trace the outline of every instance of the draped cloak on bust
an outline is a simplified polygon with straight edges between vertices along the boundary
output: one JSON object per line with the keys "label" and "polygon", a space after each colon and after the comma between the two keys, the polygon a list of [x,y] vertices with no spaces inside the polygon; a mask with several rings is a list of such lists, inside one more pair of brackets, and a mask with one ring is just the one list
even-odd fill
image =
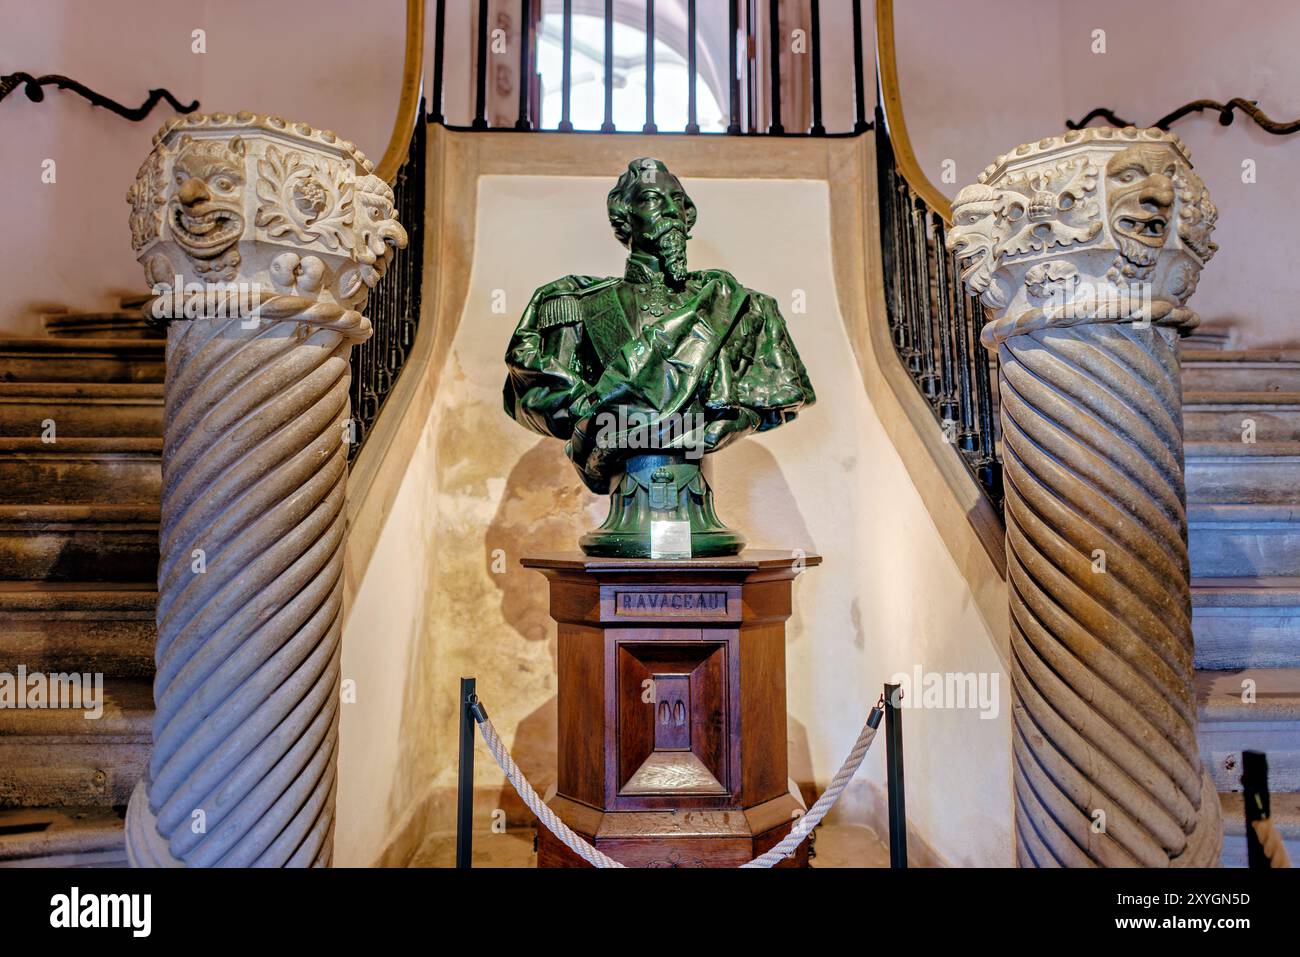
{"label": "draped cloak on bust", "polygon": [[566,440],[566,451],[591,491],[605,494],[631,454],[685,448],[710,453],[749,433],[766,431],[794,419],[801,408],[815,403],[815,393],[774,299],[745,288],[725,270],[690,272],[681,292],[639,283],[632,259],[626,278],[563,277],[536,290],[508,345],[504,408],[513,419],[539,433]]}

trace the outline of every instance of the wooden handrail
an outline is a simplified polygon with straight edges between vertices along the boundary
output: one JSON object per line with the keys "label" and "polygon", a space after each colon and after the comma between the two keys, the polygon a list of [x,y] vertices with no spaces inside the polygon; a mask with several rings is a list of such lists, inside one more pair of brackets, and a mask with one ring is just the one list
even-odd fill
{"label": "wooden handrail", "polygon": [[945,195],[937,189],[921,169],[911,144],[904,117],[896,67],[893,0],[876,0],[876,32],[878,81],[886,128],[898,170],[931,209],[939,213],[947,224],[952,224],[951,204]]}
{"label": "wooden handrail", "polygon": [[408,154],[411,136],[419,116],[423,77],[423,57],[425,22],[425,0],[407,0],[405,22],[405,50],[400,99],[390,139],[375,174],[392,184]]}

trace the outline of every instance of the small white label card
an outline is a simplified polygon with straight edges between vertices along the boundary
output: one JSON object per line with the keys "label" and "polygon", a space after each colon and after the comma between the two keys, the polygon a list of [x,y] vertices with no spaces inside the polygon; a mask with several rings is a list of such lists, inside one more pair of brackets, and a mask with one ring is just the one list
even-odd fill
{"label": "small white label card", "polygon": [[690,522],[677,520],[661,521],[651,520],[651,559],[670,559],[691,558],[691,529]]}

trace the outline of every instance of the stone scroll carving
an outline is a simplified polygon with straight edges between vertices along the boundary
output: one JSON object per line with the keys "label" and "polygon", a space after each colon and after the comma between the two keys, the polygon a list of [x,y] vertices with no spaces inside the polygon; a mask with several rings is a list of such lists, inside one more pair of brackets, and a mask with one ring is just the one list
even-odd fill
{"label": "stone scroll carving", "polygon": [[177,118],[162,128],[128,195],[132,243],[156,296],[151,310],[168,328],[155,698],[154,754],[128,809],[127,850],[135,866],[321,866],[331,859],[336,768],[346,465],[350,420],[350,349],[371,335],[363,305],[407,235],[393,217],[393,194],[354,145],[327,131],[272,116],[218,113]]}
{"label": "stone scroll carving", "polygon": [[1217,213],[1180,140],[1166,131],[1085,129],[1021,146],[1000,158],[956,197],[948,247],[960,260],[966,285],[990,310],[981,341],[999,355],[1013,686],[1013,756],[1018,860],[1022,866],[1211,866],[1219,859],[1221,832],[1217,795],[1198,756],[1177,334],[1197,323],[1186,303],[1215,247],[1210,237]]}

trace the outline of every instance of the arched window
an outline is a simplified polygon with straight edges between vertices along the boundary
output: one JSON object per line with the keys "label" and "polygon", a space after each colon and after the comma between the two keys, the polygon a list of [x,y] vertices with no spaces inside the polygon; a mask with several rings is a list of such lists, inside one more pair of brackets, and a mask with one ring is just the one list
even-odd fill
{"label": "arched window", "polygon": [[[572,17],[571,78],[570,118],[576,130],[599,130],[604,119],[604,54],[605,32],[603,17],[575,13]],[[613,120],[617,131],[640,131],[645,121],[646,91],[646,34],[643,29],[616,20],[613,33]],[[655,123],[661,131],[684,130],[688,117],[688,64],[684,55],[655,36]],[[537,70],[541,78],[541,129],[558,129],[562,108],[563,15],[546,10],[541,18],[537,35]],[[697,121],[702,132],[724,132],[728,121],[704,73],[696,72]]]}

